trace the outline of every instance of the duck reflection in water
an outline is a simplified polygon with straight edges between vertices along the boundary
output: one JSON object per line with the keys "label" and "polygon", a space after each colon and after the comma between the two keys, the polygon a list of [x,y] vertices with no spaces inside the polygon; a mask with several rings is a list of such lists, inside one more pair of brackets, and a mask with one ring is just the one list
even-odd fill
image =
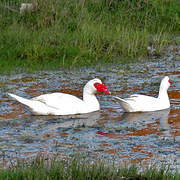
{"label": "duck reflection in water", "polygon": [[[98,124],[99,119],[100,121],[100,113],[101,112],[97,111],[95,112],[84,114],[71,115],[65,116],[55,116],[57,117],[49,116],[41,116],[42,119],[41,120],[48,122],[48,131],[54,130],[60,128],[70,128],[85,127],[96,127]],[[34,117],[36,117],[35,115]],[[40,119],[40,116],[39,117]]]}
{"label": "duck reflection in water", "polygon": [[133,113],[127,113],[125,112],[122,116],[121,120],[124,120],[128,122],[144,122],[142,121],[148,122],[152,122],[152,120],[158,120],[160,123],[160,128],[164,133],[168,133],[168,132],[170,129],[170,124],[168,122],[169,115],[170,111],[170,109],[165,109],[165,110],[149,112]]}

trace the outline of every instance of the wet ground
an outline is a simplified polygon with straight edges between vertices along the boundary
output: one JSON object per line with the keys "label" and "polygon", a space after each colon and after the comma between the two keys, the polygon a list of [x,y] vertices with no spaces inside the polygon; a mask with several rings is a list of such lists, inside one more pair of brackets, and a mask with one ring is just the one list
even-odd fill
{"label": "wet ground", "polygon": [[[160,59],[148,60],[144,62],[125,65],[119,64],[78,70],[70,71],[42,72],[35,74],[18,74],[9,76],[3,75],[0,76],[0,141],[0,160],[1,166],[10,165],[14,159],[23,159],[33,157],[39,153],[50,154],[57,154],[58,157],[67,158],[75,154],[81,153],[82,156],[92,161],[99,159],[117,163],[122,165],[136,163],[143,167],[151,165],[158,165],[162,163],[166,165],[170,165],[171,169],[180,169],[180,47],[170,47],[168,56]],[[108,87],[113,95],[98,94],[97,96],[101,105],[101,111],[84,115],[66,116],[34,116],[24,106],[7,96],[6,92],[10,92],[28,98],[47,93],[56,92],[63,92],[72,94],[81,98],[82,94],[82,89],[86,82],[95,77],[100,78]],[[165,75],[169,76],[171,80],[175,82],[175,87],[168,89],[171,105],[170,109],[161,111],[145,113],[124,113],[118,102],[114,100],[113,96],[127,97],[131,94],[138,93],[154,96],[158,96],[159,85],[161,80]]]}

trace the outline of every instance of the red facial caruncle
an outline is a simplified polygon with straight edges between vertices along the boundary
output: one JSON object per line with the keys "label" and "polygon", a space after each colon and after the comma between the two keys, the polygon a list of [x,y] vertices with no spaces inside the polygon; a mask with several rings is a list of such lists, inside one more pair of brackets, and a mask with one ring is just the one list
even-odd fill
{"label": "red facial caruncle", "polygon": [[107,90],[107,86],[104,85],[99,83],[95,83],[94,86],[97,90],[99,92],[103,92],[109,94],[111,94],[110,91]]}
{"label": "red facial caruncle", "polygon": [[170,85],[170,87],[173,87],[173,85],[171,81],[169,79],[168,81]]}

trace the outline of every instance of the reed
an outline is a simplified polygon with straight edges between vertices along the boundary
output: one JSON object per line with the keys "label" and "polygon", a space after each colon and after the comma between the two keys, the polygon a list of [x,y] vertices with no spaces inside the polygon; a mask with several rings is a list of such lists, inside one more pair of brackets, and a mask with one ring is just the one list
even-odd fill
{"label": "reed", "polygon": [[172,172],[167,168],[163,167],[158,170],[157,168],[153,167],[140,172],[138,168],[135,166],[121,168],[113,163],[109,164],[110,163],[100,162],[90,163],[86,161],[79,157],[75,157],[69,160],[58,160],[55,158],[50,160],[39,154],[34,160],[28,161],[18,161],[17,166],[12,166],[8,168],[0,170],[0,179],[5,180],[3,179],[9,180],[22,179],[30,180],[34,179],[43,180],[53,180],[57,179],[66,180],[66,179],[71,180],[84,180],[88,179],[97,180],[112,180],[110,179],[117,180],[128,180],[132,179],[133,180],[137,179],[142,180],[148,179],[147,180],[153,179],[164,180],[166,179],[171,180],[179,180],[180,176],[179,172]]}
{"label": "reed", "polygon": [[[96,0],[63,0],[59,1],[55,0],[38,0],[37,8],[30,12],[16,13],[6,10],[1,18],[0,25],[0,68],[1,72],[6,71],[10,71],[13,69],[27,70],[56,69],[64,67],[86,66],[93,65],[100,62],[119,62],[127,60],[136,61],[140,58],[150,56],[147,48],[150,44],[156,49],[155,56],[159,56],[163,54],[165,48],[175,40],[169,37],[179,33],[180,9],[178,8],[180,4],[179,0],[113,0],[104,0],[100,1]],[[20,3],[15,3],[18,5],[17,10],[20,5]]]}

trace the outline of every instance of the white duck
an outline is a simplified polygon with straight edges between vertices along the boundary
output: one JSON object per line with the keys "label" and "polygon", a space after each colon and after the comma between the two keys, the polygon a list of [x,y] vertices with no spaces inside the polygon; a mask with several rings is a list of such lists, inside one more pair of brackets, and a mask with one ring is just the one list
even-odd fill
{"label": "white duck", "polygon": [[83,100],[80,99],[72,95],[63,93],[56,93],[46,94],[35,97],[31,99],[26,99],[10,93],[7,93],[12,97],[16,99],[16,100],[29,107],[32,112],[37,115],[67,115],[78,114],[89,113],[94,111],[98,111],[100,109],[100,105],[95,95],[96,92],[103,92],[109,94],[111,92],[107,90],[107,86],[103,85],[100,79],[96,78],[91,80],[84,86],[83,93]]}
{"label": "white duck", "polygon": [[122,99],[118,97],[115,97],[120,103],[123,109],[127,112],[141,112],[154,111],[166,109],[170,107],[170,104],[168,95],[167,91],[170,86],[172,87],[172,84],[168,76],[165,76],[162,80],[160,85],[159,94],[157,98],[149,96],[137,94],[132,95],[128,98]]}

